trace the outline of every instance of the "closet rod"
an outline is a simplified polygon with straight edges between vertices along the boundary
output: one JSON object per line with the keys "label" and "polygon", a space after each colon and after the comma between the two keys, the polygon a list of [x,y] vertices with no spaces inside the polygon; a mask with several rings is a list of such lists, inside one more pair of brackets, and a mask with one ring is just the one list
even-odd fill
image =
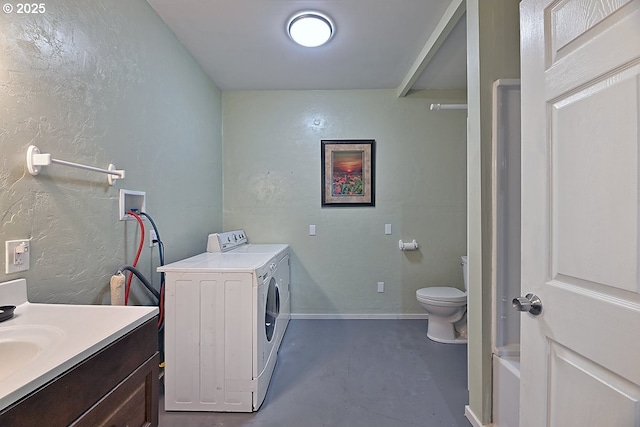
{"label": "closet rod", "polygon": [[439,104],[431,104],[430,109],[431,110],[466,110],[467,108],[467,104],[441,104],[437,103]]}
{"label": "closet rod", "polygon": [[95,167],[66,161],[52,158],[50,153],[40,153],[38,146],[30,145],[27,151],[27,166],[31,175],[38,175],[42,166],[47,166],[53,164],[58,164],[85,170],[108,174],[107,178],[109,185],[113,185],[117,179],[124,179],[125,175],[125,170],[116,170],[115,165],[109,164],[108,169],[104,169]]}

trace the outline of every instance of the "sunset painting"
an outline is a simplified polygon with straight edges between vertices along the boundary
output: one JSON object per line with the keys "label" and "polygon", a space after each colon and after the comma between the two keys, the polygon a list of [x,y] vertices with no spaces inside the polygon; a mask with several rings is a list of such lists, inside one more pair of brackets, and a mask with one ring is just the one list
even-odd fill
{"label": "sunset painting", "polygon": [[363,151],[334,151],[332,154],[332,163],[333,167],[332,176],[332,190],[331,192],[333,196],[344,195],[364,195],[363,186]]}
{"label": "sunset painting", "polygon": [[321,172],[322,187],[321,200],[322,206],[342,207],[359,206],[375,206],[375,140],[321,140]]}

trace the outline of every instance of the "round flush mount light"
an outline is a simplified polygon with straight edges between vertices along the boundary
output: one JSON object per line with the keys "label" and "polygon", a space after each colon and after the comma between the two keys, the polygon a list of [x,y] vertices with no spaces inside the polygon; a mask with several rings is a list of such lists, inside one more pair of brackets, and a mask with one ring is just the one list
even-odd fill
{"label": "round flush mount light", "polygon": [[334,27],[333,23],[329,17],[321,13],[313,11],[306,11],[295,14],[289,21],[287,27],[287,31],[291,39],[300,45],[307,47],[317,47],[323,45],[331,39],[334,33]]}

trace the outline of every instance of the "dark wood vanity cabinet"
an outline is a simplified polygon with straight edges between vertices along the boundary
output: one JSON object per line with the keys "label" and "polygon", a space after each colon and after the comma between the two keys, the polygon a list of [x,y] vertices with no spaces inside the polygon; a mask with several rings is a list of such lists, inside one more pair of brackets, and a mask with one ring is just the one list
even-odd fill
{"label": "dark wood vanity cabinet", "polygon": [[0,427],[55,427],[60,426],[89,427],[126,427],[158,426],[158,415],[159,367],[157,317],[150,320],[78,364],[37,390],[0,412]]}

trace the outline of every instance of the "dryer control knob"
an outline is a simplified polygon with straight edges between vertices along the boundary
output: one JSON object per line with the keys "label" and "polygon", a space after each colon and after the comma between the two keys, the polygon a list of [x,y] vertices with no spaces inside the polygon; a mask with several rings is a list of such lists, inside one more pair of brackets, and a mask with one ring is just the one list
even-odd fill
{"label": "dryer control knob", "polygon": [[272,272],[276,270],[277,265],[275,263],[271,263],[269,267]]}

